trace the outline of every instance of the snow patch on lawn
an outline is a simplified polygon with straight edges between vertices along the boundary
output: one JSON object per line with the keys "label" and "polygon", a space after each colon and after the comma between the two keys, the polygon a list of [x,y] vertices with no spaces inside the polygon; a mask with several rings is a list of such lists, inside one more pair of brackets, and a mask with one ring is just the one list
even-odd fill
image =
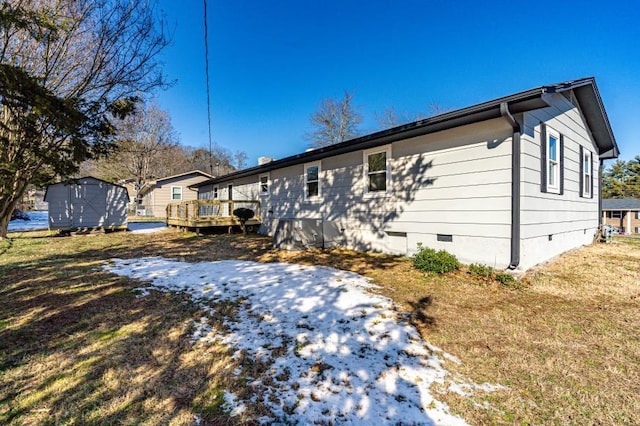
{"label": "snow patch on lawn", "polygon": [[[224,333],[212,330],[205,316],[194,324],[193,342],[217,340],[260,360],[271,362],[270,377],[274,380],[268,385],[256,380],[263,403],[271,409],[277,421],[296,424],[331,423],[362,425],[375,423],[432,424],[466,424],[464,420],[450,413],[447,405],[433,397],[430,387],[438,383],[454,392],[469,396],[475,391],[492,391],[500,388],[489,384],[478,385],[452,378],[443,365],[446,359],[460,361],[422,340],[415,328],[404,322],[399,314],[393,310],[391,300],[368,292],[374,286],[365,278],[357,274],[326,267],[276,263],[267,264],[245,261],[228,261],[189,263],[156,257],[126,260],[116,259],[104,268],[117,274],[151,282],[152,287],[161,291],[185,292],[211,313],[207,302],[230,301],[237,304],[237,316],[226,320]],[[237,415],[245,410],[244,403],[231,394],[224,394],[228,411]]]}
{"label": "snow patch on lawn", "polygon": [[164,222],[129,222],[127,227],[130,232],[134,234],[144,234],[153,233],[169,229]]}
{"label": "snow patch on lawn", "polygon": [[28,211],[23,213],[29,218],[27,220],[16,219],[9,221],[8,226],[8,232],[13,232],[26,231],[48,229],[49,225],[48,220],[48,211]]}
{"label": "snow patch on lawn", "polygon": [[246,407],[244,403],[238,401],[236,395],[230,392],[225,391],[224,396],[224,403],[221,407],[232,417],[238,416],[242,414],[246,411]]}

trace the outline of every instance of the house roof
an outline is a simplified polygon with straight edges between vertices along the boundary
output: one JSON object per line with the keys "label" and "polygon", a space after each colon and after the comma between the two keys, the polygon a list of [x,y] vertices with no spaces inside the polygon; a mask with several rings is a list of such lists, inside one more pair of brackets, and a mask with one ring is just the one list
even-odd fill
{"label": "house roof", "polygon": [[199,174],[205,177],[210,179],[208,180],[214,179],[214,176],[199,170],[191,170],[191,171],[179,174],[161,178],[145,183],[140,190],[141,193],[149,190],[159,183],[164,181],[178,178],[188,176],[194,174]]}
{"label": "house roof", "polygon": [[199,174],[205,177],[212,178],[214,178],[214,176],[200,170],[191,170],[191,171],[171,176],[160,178],[155,180],[155,182],[159,182],[163,181],[177,178],[190,175],[193,174]]}
{"label": "house roof", "polygon": [[627,199],[602,199],[602,210],[640,210],[640,199]]}
{"label": "house roof", "polygon": [[601,159],[617,158],[619,150],[593,76],[581,79],[539,87],[457,110],[438,115],[325,147],[316,149],[211,179],[189,186],[195,188],[266,172],[284,167],[318,160],[332,156],[388,144],[393,142],[487,120],[501,117],[501,104],[506,104],[512,115],[549,106],[546,98],[552,93],[573,92],[598,147]]}

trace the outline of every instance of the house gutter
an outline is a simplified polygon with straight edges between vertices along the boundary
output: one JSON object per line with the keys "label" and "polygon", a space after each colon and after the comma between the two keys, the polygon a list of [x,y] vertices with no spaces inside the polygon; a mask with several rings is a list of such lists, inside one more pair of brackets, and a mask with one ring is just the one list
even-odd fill
{"label": "house gutter", "polygon": [[500,103],[500,115],[507,120],[513,129],[512,142],[511,187],[511,242],[510,261],[508,269],[516,269],[520,262],[520,194],[521,146],[520,142],[521,132],[521,126],[509,111],[509,106],[507,102]]}
{"label": "house gutter", "polygon": [[598,229],[602,228],[603,222],[603,216],[602,193],[603,175],[604,169],[604,160],[600,158],[599,162],[598,185]]}

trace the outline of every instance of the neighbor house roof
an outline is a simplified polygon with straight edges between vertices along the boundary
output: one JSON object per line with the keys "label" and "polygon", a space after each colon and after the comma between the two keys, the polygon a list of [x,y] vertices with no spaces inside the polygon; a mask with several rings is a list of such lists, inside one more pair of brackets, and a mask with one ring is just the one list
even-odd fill
{"label": "neighbor house roof", "polygon": [[159,183],[168,180],[184,177],[195,174],[198,174],[210,179],[214,179],[214,176],[199,170],[193,170],[191,171],[166,177],[161,178],[145,183],[142,187],[140,191],[141,193],[149,190]]}
{"label": "neighbor house roof", "polygon": [[546,98],[552,93],[573,92],[598,147],[601,159],[616,158],[619,152],[606,112],[593,77],[589,77],[562,83],[539,87],[461,109],[449,112],[325,147],[307,151],[306,152],[204,181],[190,186],[195,188],[270,171],[284,167],[320,160],[327,157],[388,144],[393,142],[487,120],[502,117],[501,105],[506,104],[511,115],[549,106]]}
{"label": "neighbor house roof", "polygon": [[199,174],[205,177],[212,178],[214,178],[214,176],[200,170],[193,170],[191,171],[171,176],[160,178],[155,180],[156,183],[159,182],[163,181],[182,177],[194,174]]}
{"label": "neighbor house roof", "polygon": [[640,199],[633,199],[630,198],[626,199],[602,199],[602,210],[640,210]]}

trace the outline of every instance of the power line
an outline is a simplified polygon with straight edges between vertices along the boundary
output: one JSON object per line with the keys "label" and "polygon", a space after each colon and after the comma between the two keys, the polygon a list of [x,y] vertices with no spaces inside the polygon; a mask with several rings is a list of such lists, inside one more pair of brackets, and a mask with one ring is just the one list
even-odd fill
{"label": "power line", "polygon": [[209,145],[209,158],[210,174],[213,174],[213,167],[212,144],[211,127],[210,94],[209,71],[209,60],[208,37],[207,14],[207,0],[203,0],[204,4],[204,34],[205,56],[205,64],[206,84],[207,106],[208,139]]}

